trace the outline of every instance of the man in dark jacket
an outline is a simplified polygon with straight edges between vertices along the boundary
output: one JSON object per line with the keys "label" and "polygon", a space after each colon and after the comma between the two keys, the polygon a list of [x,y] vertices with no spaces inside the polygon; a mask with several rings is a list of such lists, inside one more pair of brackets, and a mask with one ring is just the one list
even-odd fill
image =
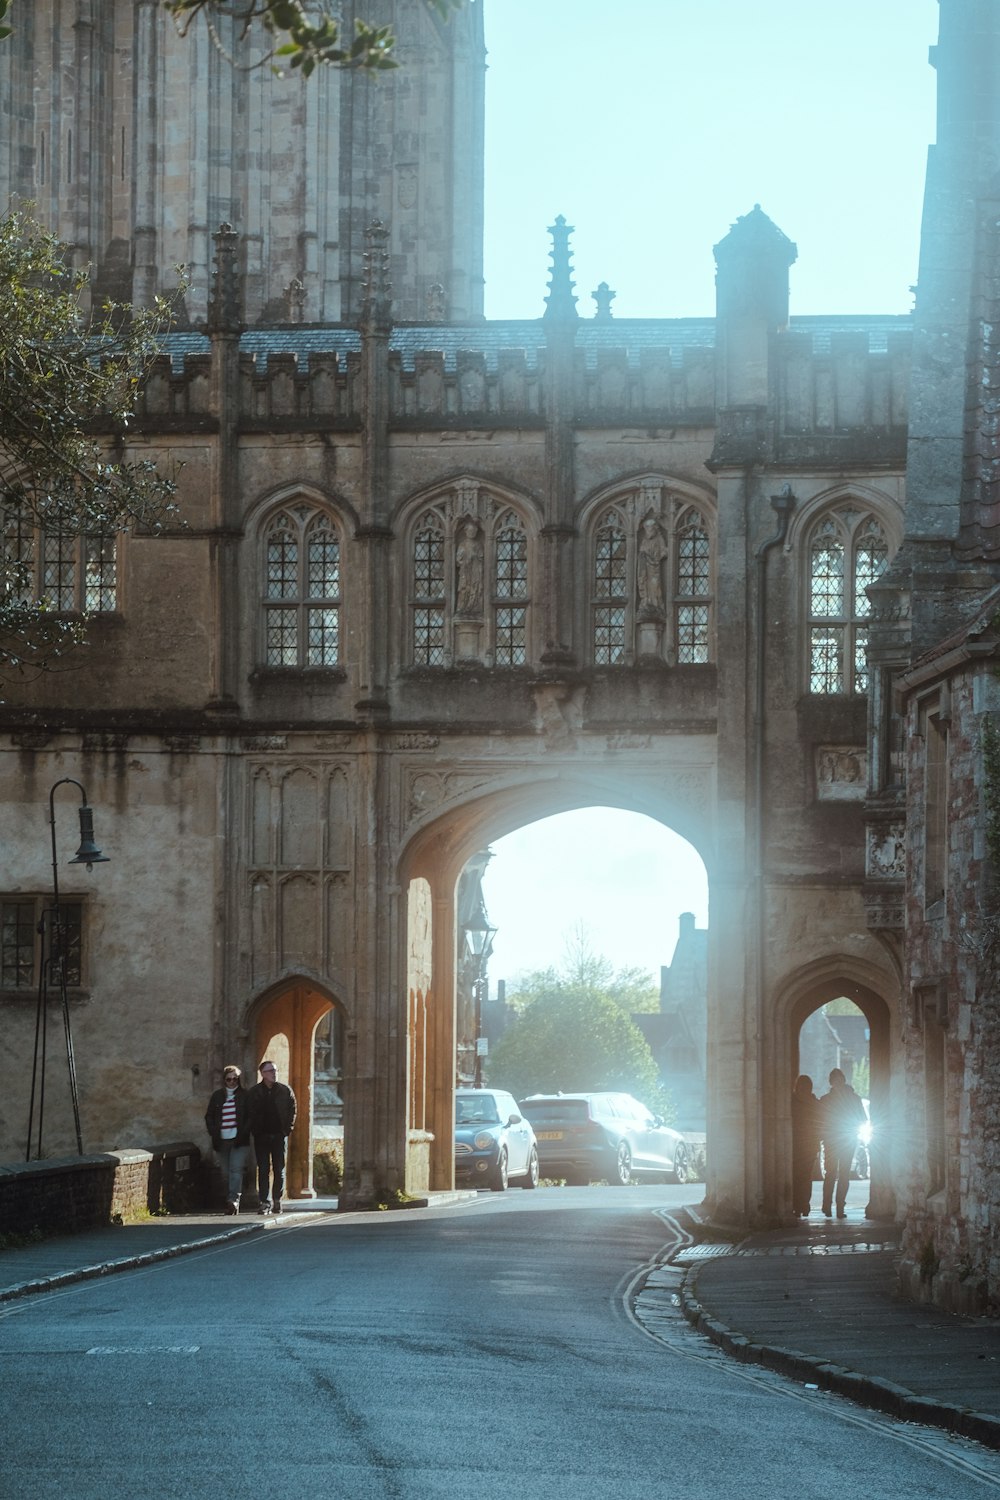
{"label": "man in dark jacket", "polygon": [[249,1093],[250,1125],[257,1160],[259,1213],[281,1214],[287,1138],[294,1126],[297,1108],[295,1096],[290,1087],[277,1081],[276,1066],[272,1061],[266,1060],[260,1064],[261,1081]]}
{"label": "man in dark jacket", "polygon": [[234,1215],[239,1212],[243,1175],[250,1142],[250,1113],[247,1092],[241,1087],[241,1070],[235,1064],[228,1064],[223,1071],[224,1086],[211,1094],[205,1117],[205,1123],[217,1156],[227,1194],[226,1213]]}
{"label": "man in dark jacket", "polygon": [[834,1068],[829,1075],[830,1091],[819,1100],[825,1163],[823,1190],[823,1213],[831,1218],[835,1188],[838,1219],[846,1217],[846,1202],[852,1162],[857,1145],[859,1128],[866,1120],[864,1105],[839,1068]]}

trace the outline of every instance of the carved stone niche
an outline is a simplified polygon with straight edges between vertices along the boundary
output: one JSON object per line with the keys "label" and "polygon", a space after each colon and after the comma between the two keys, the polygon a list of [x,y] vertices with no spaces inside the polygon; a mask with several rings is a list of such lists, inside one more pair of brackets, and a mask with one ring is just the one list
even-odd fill
{"label": "carved stone niche", "polygon": [[814,755],[816,793],[818,801],[861,801],[865,798],[867,775],[867,756],[865,750],[854,746],[825,746],[815,746]]}

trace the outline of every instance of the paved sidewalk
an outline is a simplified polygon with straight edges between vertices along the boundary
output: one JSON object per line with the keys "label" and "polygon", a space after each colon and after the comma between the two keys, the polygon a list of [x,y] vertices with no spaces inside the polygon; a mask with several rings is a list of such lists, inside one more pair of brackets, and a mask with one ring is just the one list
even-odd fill
{"label": "paved sidewalk", "polygon": [[736,1245],[715,1242],[710,1226],[698,1226],[696,1243],[673,1254],[672,1264],[687,1271],[678,1293],[684,1316],[735,1358],[763,1365],[821,1389],[828,1389],[895,1416],[943,1428],[1000,1450],[1000,1321],[955,1316],[897,1296],[894,1272],[900,1232],[894,1223],[866,1221],[860,1208],[850,1208],[846,1221],[826,1220],[820,1212],[785,1229],[751,1235]]}
{"label": "paved sidewalk", "polygon": [[24,1247],[0,1250],[0,1303],[13,1299],[166,1259],[234,1238],[240,1238],[290,1223],[303,1223],[337,1209],[337,1199],[304,1200],[289,1204],[278,1219],[259,1216],[253,1211],[233,1217],[217,1213],[154,1217],[132,1225],[104,1227],[69,1235],[54,1236]]}
{"label": "paved sidewalk", "polygon": [[[281,1216],[260,1216],[252,1209],[235,1217],[216,1212],[178,1216],[154,1217],[135,1224],[101,1228],[68,1235],[51,1237],[34,1244],[0,1251],[0,1303],[192,1252],[226,1240],[299,1225],[337,1212],[338,1200],[334,1197],[285,1201]],[[435,1192],[402,1206],[399,1211],[450,1205],[476,1198],[475,1191]]]}

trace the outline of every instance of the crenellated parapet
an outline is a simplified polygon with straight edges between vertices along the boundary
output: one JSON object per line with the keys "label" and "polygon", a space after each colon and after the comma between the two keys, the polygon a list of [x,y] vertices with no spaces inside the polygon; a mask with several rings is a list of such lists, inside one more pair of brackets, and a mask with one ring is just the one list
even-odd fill
{"label": "crenellated parapet", "polygon": [[[770,336],[769,399],[759,406],[717,407],[718,379],[715,320],[589,320],[576,323],[567,377],[572,419],[576,426],[716,427],[716,463],[766,462],[900,465],[905,450],[912,325],[905,317],[802,318]],[[398,325],[391,330],[385,355],[389,423],[403,427],[537,425],[545,421],[545,372],[551,359],[540,320],[460,326]],[[363,418],[361,334],[351,327],[285,327],[246,330],[239,339],[237,421],[247,427],[356,426]],[[149,432],[159,421],[203,423],[212,417],[212,339],[197,332],[166,337],[139,404],[140,425]]]}

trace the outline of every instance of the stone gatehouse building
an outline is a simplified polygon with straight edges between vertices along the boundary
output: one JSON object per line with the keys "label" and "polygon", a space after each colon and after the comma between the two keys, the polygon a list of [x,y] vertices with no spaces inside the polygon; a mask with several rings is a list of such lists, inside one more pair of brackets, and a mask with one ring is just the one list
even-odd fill
{"label": "stone gatehouse building", "polygon": [[[483,45],[479,4],[442,23],[424,7],[395,3],[404,67],[376,84],[331,72],[302,83],[234,73],[202,39],[179,40],[155,3],[111,3],[74,28],[62,6],[38,0],[0,63],[0,187],[24,195],[94,269],[97,289],[143,302],[188,265],[185,313],[151,376],[124,451],[177,467],[184,522],[161,537],[125,536],[100,566],[76,544],[57,560],[61,609],[94,608],[89,645],[68,672],[8,685],[0,715],[0,803],[5,834],[3,1011],[14,1077],[29,1077],[35,1016],[31,926],[48,890],[47,799],[62,776],[84,783],[110,863],[62,873],[79,932],[71,996],[84,1137],[90,1149],[194,1135],[222,1063],[275,1053],[310,1114],[314,1029],[336,1015],[345,1147],[344,1206],[365,1206],[387,1191],[451,1185],[459,877],[488,842],[550,813],[599,803],[647,813],[691,840],[708,868],[708,1208],[726,1222],[771,1221],[790,1211],[789,1100],[802,1021],[831,998],[853,998],[871,1031],[872,1212],[913,1212],[927,1158],[905,1123],[923,1098],[905,948],[907,818],[893,684],[902,662],[899,633],[867,658],[876,585],[905,542],[913,319],[789,315],[793,242],[754,205],[717,246],[716,318],[613,320],[606,298],[585,318],[573,293],[571,228],[556,218],[544,318],[497,322],[481,317]],[[23,1152],[27,1101],[9,1089],[0,1103],[2,1150]],[[51,1084],[49,1147],[72,1145],[69,1104]],[[292,1189],[309,1190],[308,1131],[293,1135]],[[877,606],[877,630],[900,616]]]}

